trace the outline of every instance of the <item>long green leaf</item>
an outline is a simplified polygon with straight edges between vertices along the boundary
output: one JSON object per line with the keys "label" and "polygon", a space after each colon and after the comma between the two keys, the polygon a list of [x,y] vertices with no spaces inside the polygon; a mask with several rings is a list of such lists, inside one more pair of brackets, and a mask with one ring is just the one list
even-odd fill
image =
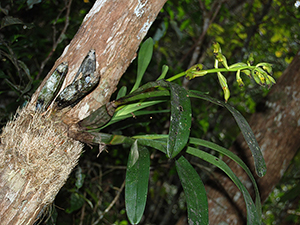
{"label": "long green leaf", "polygon": [[152,88],[153,90],[147,92],[137,93],[136,95],[132,95],[131,93],[130,97],[126,96],[126,97],[119,99],[121,100],[116,101],[117,105],[122,105],[134,102],[140,100],[150,98],[159,97],[163,97],[168,96],[170,95],[168,90],[154,90],[154,88]]}
{"label": "long green leaf", "polygon": [[186,90],[182,87],[177,84],[173,83],[169,83],[170,88],[171,100],[171,113],[169,133],[169,137],[167,145],[167,156],[171,158],[175,157],[185,146],[187,144],[189,137],[191,125],[191,119],[192,115],[191,110],[191,104]]}
{"label": "long green leaf", "polygon": [[167,141],[168,135],[158,135],[154,134],[156,135],[139,135],[131,137],[134,139],[137,139],[139,144],[142,144],[140,145],[151,147],[157,150],[159,150],[166,154],[167,150]]}
{"label": "long green leaf", "polygon": [[200,178],[198,174],[189,162],[182,156],[175,162],[177,171],[183,187],[186,199],[187,204],[188,216],[188,220],[189,224],[199,224],[204,225],[208,224],[208,205],[206,193],[204,185]]}
{"label": "long green leaf", "polygon": [[254,161],[256,172],[259,177],[263,177],[266,173],[267,170],[266,167],[265,161],[262,154],[261,150],[253,133],[253,132],[248,123],[245,119],[240,113],[239,111],[238,111],[228,104],[225,104],[225,106],[231,113],[234,117],[241,130],[244,137],[252,153],[254,160]]}
{"label": "long green leaf", "polygon": [[161,100],[156,100],[158,101],[150,101],[138,103],[135,103],[127,105],[120,109],[116,110],[116,111],[112,119],[116,119],[121,116],[127,115],[144,108],[160,103],[165,102]]}
{"label": "long green leaf", "polygon": [[246,205],[247,213],[247,224],[250,225],[260,225],[260,218],[255,206],[255,205],[249,193],[239,179],[232,171],[225,162],[224,162],[220,159],[210,154],[195,148],[189,147],[187,149],[187,153],[188,153],[195,156],[200,158],[216,166],[226,173],[230,178],[233,181],[243,194]]}
{"label": "long green leaf", "polygon": [[[132,117],[133,115],[131,114],[135,112],[138,110],[140,110],[147,107],[164,102],[164,101],[160,100],[162,101],[151,101],[139,103],[130,104],[125,106],[120,110],[116,112],[108,123],[101,127],[101,129],[103,129],[108,126],[115,123],[120,121],[121,120]],[[148,113],[136,113],[136,115],[143,115],[148,114],[155,113],[155,111],[151,112],[151,111],[146,112]],[[165,111],[158,111],[161,112],[167,112]]]}
{"label": "long green leaf", "polygon": [[96,132],[90,132],[90,134],[94,136],[94,139],[91,141],[95,144],[99,144],[103,143],[107,145],[114,145],[127,144],[131,145],[134,143],[134,139],[121,135],[116,135],[104,133]]}
{"label": "long green leaf", "polygon": [[[164,80],[156,80],[158,81],[149,82],[143,85],[134,91],[120,99],[118,99],[115,103],[115,104],[120,105],[126,104],[135,100],[138,100],[136,99],[135,99],[138,95],[143,93],[152,92],[156,89],[155,88],[163,87],[165,88],[169,88],[169,83]],[[154,97],[156,97],[155,95]]]}
{"label": "long green leaf", "polygon": [[126,144],[131,145],[137,140],[140,145],[151,147],[155,149],[159,150],[166,154],[166,150],[167,142],[168,135],[140,135],[131,137],[127,137],[122,135],[116,135],[104,133],[96,132],[90,132],[90,134],[94,136],[94,140],[92,142],[96,144],[105,143],[103,144],[110,145],[115,145]]}
{"label": "long green leaf", "polygon": [[238,111],[228,104],[220,101],[204,94],[200,92],[194,91],[188,91],[188,93],[190,97],[194,97],[206,100],[218,105],[225,107],[229,110],[235,119],[237,123],[240,128],[243,135],[252,153],[254,159],[255,167],[257,175],[261,177],[265,175],[266,173],[266,166],[261,150],[253,133],[253,132],[245,118]]}
{"label": "long green leaf", "polygon": [[162,152],[165,154],[166,154],[167,150],[167,143],[168,135],[158,134],[150,134],[146,135],[140,135],[132,136],[133,139],[137,139],[139,144],[153,148]]}
{"label": "long green leaf", "polygon": [[146,139],[150,140],[157,139],[162,139],[167,140],[168,136],[169,135],[161,134],[147,134],[145,135],[138,135],[132,136],[132,138],[139,139]]}
{"label": "long green leaf", "polygon": [[139,146],[136,140],[131,148],[127,166],[125,186],[125,202],[127,215],[131,224],[138,224],[140,221],[144,212],[147,196],[149,175],[150,169],[150,156],[147,148]]}
{"label": "long green leaf", "polygon": [[157,150],[159,150],[164,153],[166,154],[166,150],[167,148],[166,143],[165,141],[155,140],[139,139],[138,138],[138,143],[141,145],[153,148]]}
{"label": "long green leaf", "polygon": [[141,47],[138,54],[138,61],[137,78],[135,84],[131,91],[132,92],[137,89],[140,85],[142,78],[151,60],[153,51],[153,42],[152,38],[148,38],[141,46]]}
{"label": "long green leaf", "polygon": [[212,149],[220,153],[225,155],[234,161],[242,168],[243,168],[251,180],[252,181],[255,192],[256,197],[255,201],[256,207],[259,217],[261,217],[262,212],[261,211],[261,202],[258,188],[255,180],[250,170],[244,162],[236,155],[230,151],[214,143],[204,140],[196,138],[190,138],[190,144],[194,144]]}
{"label": "long green leaf", "polygon": [[96,129],[101,127],[108,123],[112,118],[114,114],[115,110],[115,108],[111,101],[108,103],[100,107],[89,115],[89,116],[78,122],[78,124],[82,127],[84,127],[90,129]]}

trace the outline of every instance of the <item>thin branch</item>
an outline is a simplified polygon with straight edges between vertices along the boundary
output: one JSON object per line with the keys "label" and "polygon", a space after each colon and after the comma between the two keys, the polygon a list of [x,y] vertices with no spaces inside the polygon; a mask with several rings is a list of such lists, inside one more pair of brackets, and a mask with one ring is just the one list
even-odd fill
{"label": "thin branch", "polygon": [[206,11],[205,5],[204,5],[202,0],[199,0],[199,4],[202,11]]}
{"label": "thin branch", "polygon": [[[85,212],[86,206],[86,201],[81,209],[81,212],[79,225],[83,225],[84,223]],[[84,198],[86,198],[86,192],[84,192]]]}
{"label": "thin branch", "polygon": [[[204,14],[208,15],[208,18],[204,18],[203,26],[204,28],[200,36],[196,41],[192,47],[190,49],[182,58],[180,61],[180,64],[185,60],[187,56],[191,54],[191,53],[197,46],[202,45],[202,43],[209,27],[215,19],[222,5],[226,0],[221,0],[223,1],[218,1],[218,4],[214,4],[216,3],[214,2],[213,6],[217,5],[216,9],[212,7],[210,12],[205,12]],[[192,65],[194,65],[196,61],[193,60],[194,62],[189,63]],[[211,16],[212,12],[214,12],[212,18]],[[208,19],[208,24],[206,21],[206,19]],[[195,58],[195,56],[191,57],[194,58]],[[201,5],[200,8],[202,8]],[[200,0],[199,2],[201,2]],[[207,24],[205,24],[206,22]],[[200,48],[199,49],[200,51]]]}
{"label": "thin branch", "polygon": [[252,25],[247,33],[247,37],[245,41],[244,47],[243,48],[247,50],[253,37],[256,33],[258,29],[260,24],[262,23],[263,19],[269,12],[271,8],[273,0],[269,0],[266,4],[265,3],[261,12],[261,14],[257,15],[254,16],[255,21],[254,25]]}
{"label": "thin branch", "polygon": [[117,193],[117,194],[113,200],[110,204],[99,216],[98,220],[97,220],[92,224],[95,225],[99,223],[99,222],[108,211],[109,213],[109,211],[113,206],[119,198],[121,193],[123,190],[125,186],[125,179],[122,184]]}
{"label": "thin branch", "polygon": [[[55,51],[57,47],[58,44],[62,41],[63,37],[64,36],[69,25],[69,18],[71,6],[72,0],[69,0],[67,3],[67,0],[65,2],[65,7],[61,10],[56,19],[53,26],[53,42],[52,49],[46,58],[41,64],[41,66],[38,74],[36,78],[36,80],[39,79],[40,76],[46,64],[49,60]],[[55,28],[56,23],[60,17],[61,13],[66,9],[65,19],[65,23],[63,28],[58,38],[56,40],[56,26]]]}

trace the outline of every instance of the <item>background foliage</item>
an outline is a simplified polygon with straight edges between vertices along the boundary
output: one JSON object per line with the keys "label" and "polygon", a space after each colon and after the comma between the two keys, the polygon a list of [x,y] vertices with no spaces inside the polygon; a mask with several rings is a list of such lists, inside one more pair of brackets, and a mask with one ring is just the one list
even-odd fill
{"label": "background foliage", "polygon": [[[279,77],[299,48],[300,20],[299,1],[268,0],[220,1],[173,0],[167,2],[148,34],[155,42],[154,54],[142,83],[156,80],[165,64],[169,66],[169,74],[176,74],[196,63],[204,63],[205,69],[213,68],[214,57],[211,46],[214,40],[221,43],[223,52],[231,63],[246,60],[251,52],[256,62],[265,61],[273,64],[274,76]],[[31,0],[5,1],[1,2],[0,53],[0,121],[3,126],[17,108],[27,101],[70,41],[78,29],[84,16],[93,5],[93,1],[74,0],[70,1]],[[125,212],[124,189],[125,170],[130,149],[126,145],[109,147],[98,157],[99,148],[87,148],[80,161],[67,183],[59,194],[52,209],[50,223],[56,220],[56,224],[128,224]],[[143,224],[179,224],[186,214],[186,207],[182,188],[174,166],[161,152],[153,151],[151,155],[150,187]],[[238,128],[231,125],[235,123],[227,111],[220,107],[193,99],[192,105],[198,105],[193,108],[192,136],[212,141],[226,147],[230,146],[238,132]],[[264,207],[265,223],[270,224],[280,224],[285,218],[295,223],[299,221],[299,211],[298,200],[294,204],[288,204],[292,198],[284,193],[297,187],[298,174],[294,172],[299,166],[299,161],[297,156],[290,170]],[[159,113],[149,117],[128,118],[118,125],[106,127],[106,133],[135,135],[147,133],[168,133],[168,113]],[[235,107],[246,117],[260,109],[260,100],[268,91],[259,87],[250,80],[245,78],[246,87],[242,92],[235,82],[234,74],[227,75],[231,93],[229,103]],[[215,76],[206,76],[190,81],[182,79],[179,83],[188,88],[208,92],[214,97],[222,100],[222,91]],[[120,82],[120,86],[127,86],[130,90],[135,81],[137,65],[135,60]],[[211,174],[212,168],[191,158],[192,163],[198,171],[207,171],[201,174],[202,180],[207,180]],[[160,110],[165,108],[162,104],[155,109]],[[284,201],[279,199],[285,195]]]}

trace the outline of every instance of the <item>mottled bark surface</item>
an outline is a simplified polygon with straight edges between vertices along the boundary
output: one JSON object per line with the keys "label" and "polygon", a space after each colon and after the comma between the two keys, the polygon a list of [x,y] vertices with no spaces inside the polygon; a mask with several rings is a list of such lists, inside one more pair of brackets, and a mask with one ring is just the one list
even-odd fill
{"label": "mottled bark surface", "polygon": [[[261,178],[257,178],[262,200],[264,202],[284,173],[291,160],[300,146],[300,89],[300,53],[298,53],[292,62],[284,72],[270,92],[262,105],[261,110],[255,113],[251,118],[249,123],[261,147],[267,166],[267,172],[265,176]],[[225,224],[221,222],[224,222],[231,225],[236,224],[245,224],[245,206],[243,197],[241,193],[231,181],[223,174],[219,174],[218,178],[222,186],[224,193],[219,187],[207,186],[209,200],[210,224]],[[241,134],[230,149],[240,156],[247,164],[254,171],[251,153]],[[225,160],[234,172],[242,181],[249,191],[253,193],[251,182],[244,171],[235,163],[226,158]]]}
{"label": "mottled bark surface", "polygon": [[[122,75],[134,58],[139,45],[165,2],[160,0],[132,1],[112,1],[98,0],[85,18],[79,30],[71,42],[65,49],[62,55],[56,62],[53,68],[32,97],[31,103],[24,109],[17,119],[11,122],[4,128],[1,136],[0,153],[0,224],[33,224],[36,217],[44,206],[52,202],[74,166],[76,165],[83,145],[68,136],[69,126],[84,118],[99,107],[109,101],[110,96],[116,89],[117,84]],[[35,104],[39,93],[45,82],[57,66],[64,61],[69,63],[69,71],[61,90],[71,83],[82,61],[91,48],[96,51],[96,73],[101,76],[100,82],[96,89],[75,106],[64,114],[41,115],[35,112]],[[61,120],[67,121],[64,125]],[[74,146],[78,146],[76,152]]]}
{"label": "mottled bark surface", "polygon": [[[77,33],[70,43],[65,49],[61,57],[56,62],[46,79],[59,64],[65,61],[69,63],[69,71],[63,85],[62,89],[72,82],[77,71],[82,61],[90,49],[94,49],[96,53],[96,71],[101,77],[100,83],[96,89],[92,93],[87,96],[68,113],[68,116],[72,117],[75,122],[87,116],[102,105],[109,101],[110,96],[116,89],[119,80],[129,65],[135,58],[138,47],[154,20],[166,1],[165,0],[117,1],[97,0],[90,11],[86,16],[82,24]],[[31,102],[35,102],[41,86],[33,96]]]}

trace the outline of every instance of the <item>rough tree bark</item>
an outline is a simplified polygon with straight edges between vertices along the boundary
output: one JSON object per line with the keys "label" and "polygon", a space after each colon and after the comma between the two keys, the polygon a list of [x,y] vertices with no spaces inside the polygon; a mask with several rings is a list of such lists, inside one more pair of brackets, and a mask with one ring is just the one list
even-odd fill
{"label": "rough tree bark", "polygon": [[[9,122],[1,134],[0,153],[0,224],[33,224],[40,211],[47,205],[51,203],[76,164],[84,145],[68,136],[69,128],[98,108],[108,102],[111,95],[115,90],[118,82],[124,72],[134,58],[139,45],[152,23],[163,6],[166,0],[158,0],[114,1],[98,0],[87,15],[77,33],[40,86],[32,97],[31,102],[23,109],[18,112],[16,118]],[[61,90],[71,83],[83,59],[91,48],[96,51],[96,73],[101,76],[100,82],[96,89],[63,115],[55,115],[50,117],[47,113],[43,115],[35,111],[35,105],[39,92],[56,67],[63,62],[69,62],[69,71],[62,86]]]}
{"label": "rough tree bark", "polygon": [[[255,134],[264,156],[267,167],[267,172],[265,176],[261,178],[257,178],[258,185],[260,190],[262,202],[264,202],[272,190],[279,181],[300,146],[300,110],[300,93],[299,89],[300,81],[300,52],[298,52],[293,61],[284,72],[270,92],[267,96],[264,102],[263,110],[259,111],[252,115],[249,123]],[[209,203],[210,223],[218,225],[225,222],[230,225],[237,224],[245,224],[245,206],[243,197],[241,193],[231,181],[224,174],[219,174],[218,179],[222,187],[223,192],[218,185],[217,189],[211,186],[207,186],[207,192],[209,199]],[[241,134],[230,149],[240,156],[254,172],[252,156],[250,151],[242,136]],[[253,192],[251,182],[244,171],[235,163],[226,158],[226,162],[249,190]]]}

